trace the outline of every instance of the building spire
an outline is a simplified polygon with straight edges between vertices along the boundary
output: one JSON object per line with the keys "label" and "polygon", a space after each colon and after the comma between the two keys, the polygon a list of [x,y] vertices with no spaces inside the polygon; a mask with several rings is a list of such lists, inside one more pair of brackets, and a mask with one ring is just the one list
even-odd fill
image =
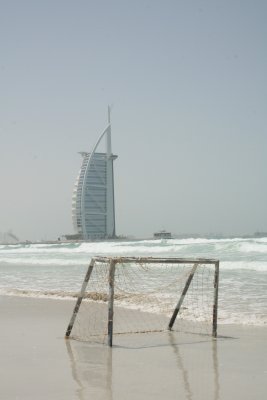
{"label": "building spire", "polygon": [[108,105],[108,124],[112,123],[111,122],[111,107],[112,106]]}
{"label": "building spire", "polygon": [[108,127],[106,133],[106,149],[108,157],[110,157],[112,152],[111,147],[111,107],[112,106],[108,105]]}

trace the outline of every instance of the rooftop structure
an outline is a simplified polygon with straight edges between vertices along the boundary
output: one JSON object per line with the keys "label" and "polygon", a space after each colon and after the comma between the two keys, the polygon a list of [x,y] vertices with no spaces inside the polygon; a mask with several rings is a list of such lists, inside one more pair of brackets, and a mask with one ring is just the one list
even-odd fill
{"label": "rooftop structure", "polygon": [[[116,237],[115,224],[114,184],[113,161],[118,157],[112,154],[111,145],[111,133],[110,108],[108,108],[108,125],[98,139],[91,152],[81,152],[83,159],[81,168],[76,181],[73,194],[72,211],[73,222],[75,231],[84,240],[90,240],[112,238]],[[106,152],[97,152],[98,146],[106,138]]]}

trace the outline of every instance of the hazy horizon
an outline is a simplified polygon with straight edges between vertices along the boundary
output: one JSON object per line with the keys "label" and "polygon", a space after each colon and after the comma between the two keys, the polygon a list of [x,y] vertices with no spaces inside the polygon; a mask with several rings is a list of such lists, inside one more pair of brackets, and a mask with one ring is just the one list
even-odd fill
{"label": "hazy horizon", "polygon": [[135,2],[113,1],[25,1],[2,2],[0,21],[1,42],[0,85],[1,190],[0,233],[10,230],[22,240],[49,240],[73,232],[71,213],[72,191],[82,160],[78,152],[90,150],[107,124],[107,105],[112,104],[112,151],[119,156],[114,163],[115,187],[116,235],[132,235],[136,237],[151,237],[153,232],[165,229],[175,234],[197,233],[202,234],[242,235],[267,230],[267,136],[266,129],[267,107],[267,84],[266,79],[267,61],[266,38],[267,3],[263,1],[210,1],[140,0]]}

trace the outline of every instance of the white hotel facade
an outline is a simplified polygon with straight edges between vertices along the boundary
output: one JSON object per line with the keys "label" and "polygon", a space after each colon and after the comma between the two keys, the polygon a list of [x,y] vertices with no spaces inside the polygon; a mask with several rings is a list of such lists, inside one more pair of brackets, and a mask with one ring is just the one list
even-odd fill
{"label": "white hotel facade", "polygon": [[[112,238],[116,238],[115,223],[114,183],[113,161],[118,157],[112,154],[111,145],[111,136],[110,107],[108,110],[108,124],[106,128],[100,136],[91,152],[80,152],[83,158],[81,167],[74,188],[72,202],[72,215],[74,228],[77,234],[84,240],[92,240]],[[106,141],[105,146],[105,152],[97,152],[98,147],[104,139]]]}

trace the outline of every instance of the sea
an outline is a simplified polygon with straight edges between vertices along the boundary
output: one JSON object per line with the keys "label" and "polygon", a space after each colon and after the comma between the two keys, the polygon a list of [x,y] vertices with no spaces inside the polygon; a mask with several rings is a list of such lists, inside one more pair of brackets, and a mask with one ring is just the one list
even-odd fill
{"label": "sea", "polygon": [[66,300],[80,290],[91,257],[98,255],[107,256],[131,256],[195,258],[211,258],[220,260],[219,301],[218,324],[236,324],[262,326],[267,324],[267,238],[255,238],[203,239],[187,238],[188,239],[140,240],[130,240],[98,242],[69,242],[26,244],[0,245],[0,295],[9,296],[23,296],[39,298],[49,297]]}

